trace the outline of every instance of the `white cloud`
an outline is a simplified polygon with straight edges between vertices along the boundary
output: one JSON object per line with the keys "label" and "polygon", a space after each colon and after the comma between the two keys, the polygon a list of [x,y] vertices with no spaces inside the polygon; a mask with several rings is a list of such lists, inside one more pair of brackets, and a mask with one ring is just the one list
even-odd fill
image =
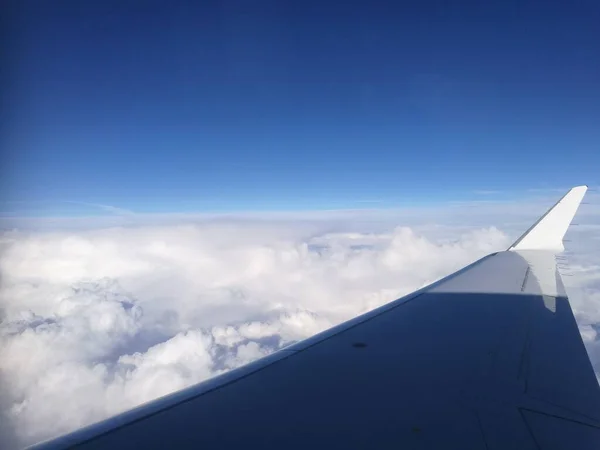
{"label": "white cloud", "polygon": [[[185,225],[167,224],[73,230],[5,232],[0,241],[0,268],[2,279],[0,290],[0,409],[19,444],[28,444],[90,423],[261,357],[282,346],[307,337],[432,282],[490,252],[504,248],[548,205],[505,209],[498,205],[479,208],[450,209],[441,214],[412,214],[339,213],[299,221],[288,218],[254,219],[206,219]],[[574,275],[566,279],[583,337],[599,373],[600,347],[596,343],[600,313],[600,261],[589,245],[577,249],[566,261]],[[580,227],[572,241],[593,241],[594,227]]]}

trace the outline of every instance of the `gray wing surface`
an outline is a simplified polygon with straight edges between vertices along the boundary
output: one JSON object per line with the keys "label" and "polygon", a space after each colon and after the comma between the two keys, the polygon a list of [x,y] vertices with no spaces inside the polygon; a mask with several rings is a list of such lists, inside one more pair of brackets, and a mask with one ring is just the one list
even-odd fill
{"label": "gray wing surface", "polygon": [[[71,448],[98,449],[134,447],[147,448],[242,448],[248,446],[265,449],[343,448],[348,449],[600,449],[600,390],[555,264],[556,233],[563,235],[585,192],[585,186],[570,190],[528,233],[549,217],[552,223],[529,239],[526,235],[508,250],[493,254],[423,289],[243,367],[96,424],[36,446],[45,449]],[[543,246],[544,234],[550,236],[548,250]]]}

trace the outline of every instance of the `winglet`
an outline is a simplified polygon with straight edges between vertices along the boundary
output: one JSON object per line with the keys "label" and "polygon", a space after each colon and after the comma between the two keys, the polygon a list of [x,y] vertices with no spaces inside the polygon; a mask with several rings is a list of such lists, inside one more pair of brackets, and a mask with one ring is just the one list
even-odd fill
{"label": "winglet", "polygon": [[587,190],[587,186],[583,185],[572,188],[511,246],[508,250],[547,250],[560,251],[564,250],[563,242],[563,238]]}

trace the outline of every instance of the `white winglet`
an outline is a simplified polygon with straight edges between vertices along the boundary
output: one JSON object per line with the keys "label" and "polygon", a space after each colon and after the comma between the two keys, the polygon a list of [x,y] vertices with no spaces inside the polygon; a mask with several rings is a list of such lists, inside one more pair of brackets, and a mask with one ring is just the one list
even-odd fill
{"label": "white winglet", "polygon": [[563,238],[587,190],[587,186],[583,185],[572,188],[510,247],[508,250],[545,250],[560,251],[564,250],[563,242]]}

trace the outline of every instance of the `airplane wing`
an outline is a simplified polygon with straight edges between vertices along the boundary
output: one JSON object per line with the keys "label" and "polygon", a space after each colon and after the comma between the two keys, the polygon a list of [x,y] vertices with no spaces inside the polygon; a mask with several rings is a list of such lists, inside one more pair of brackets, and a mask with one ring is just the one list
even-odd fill
{"label": "airplane wing", "polygon": [[39,449],[78,448],[86,449],[145,448],[242,448],[249,446],[264,449],[342,448],[347,449],[600,449],[600,389],[581,338],[555,263],[555,252],[562,250],[562,239],[587,189],[582,186],[573,188],[508,250],[494,253],[425,288],[245,366],[91,426],[34,447]]}

